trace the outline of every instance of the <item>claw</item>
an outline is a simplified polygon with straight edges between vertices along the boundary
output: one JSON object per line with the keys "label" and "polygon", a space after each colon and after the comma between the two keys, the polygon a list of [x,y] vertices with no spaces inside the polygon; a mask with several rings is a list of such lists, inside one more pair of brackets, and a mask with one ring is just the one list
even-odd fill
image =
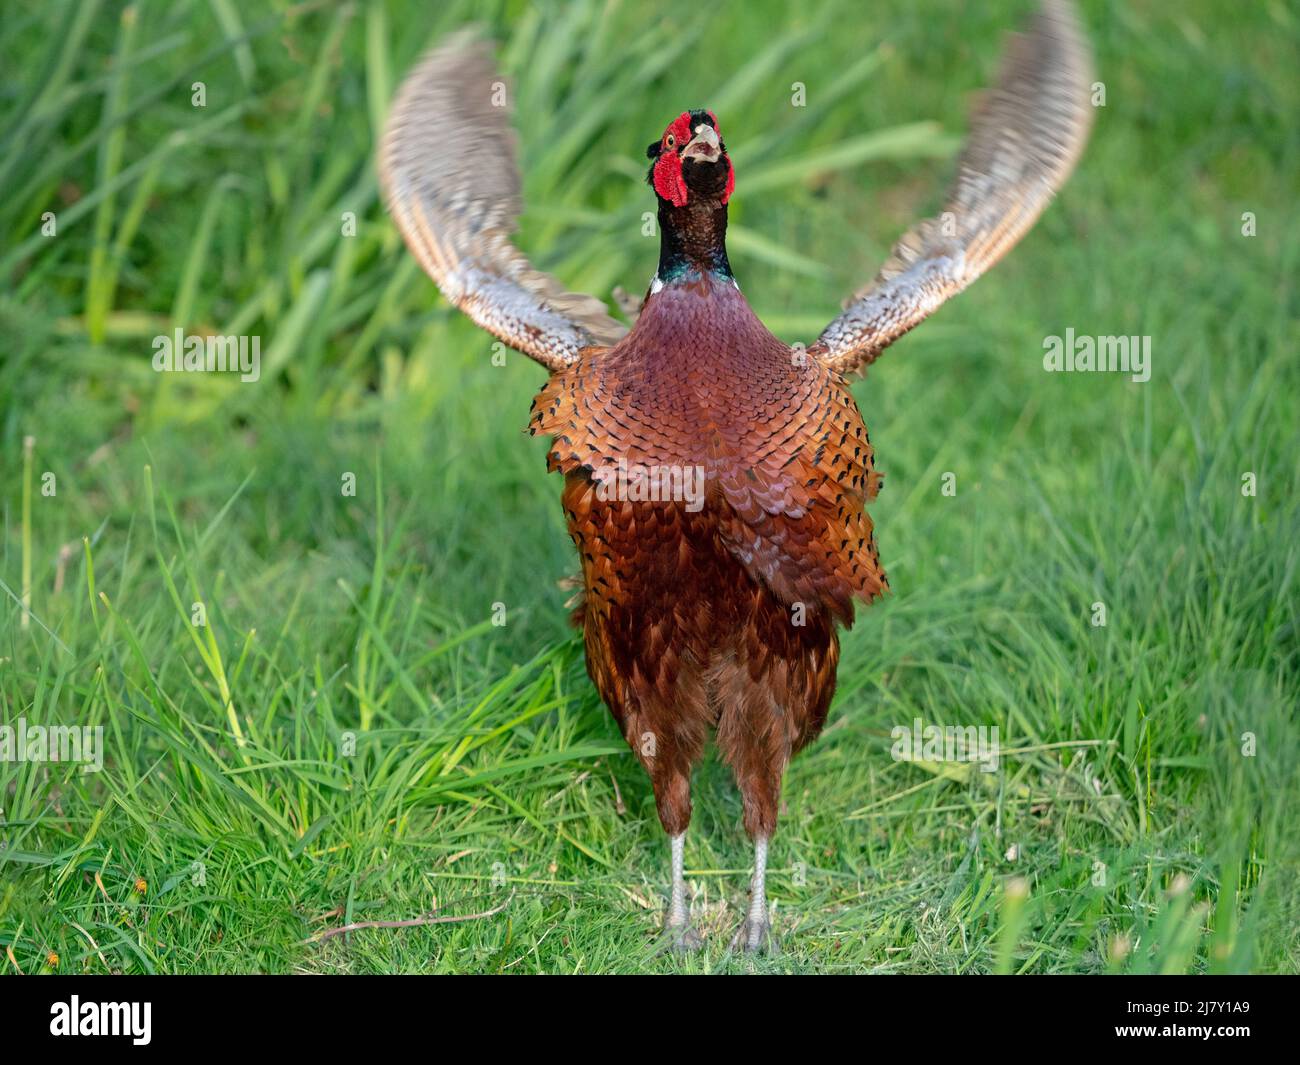
{"label": "claw", "polygon": [[779,944],[771,929],[770,921],[765,918],[760,921],[755,921],[747,917],[740,925],[731,941],[730,950],[734,952],[740,950],[750,954],[761,953],[775,955],[780,953]]}
{"label": "claw", "polygon": [[666,924],[660,936],[660,944],[656,953],[665,953],[669,952],[681,954],[693,952],[703,947],[704,943],[703,939],[690,923]]}

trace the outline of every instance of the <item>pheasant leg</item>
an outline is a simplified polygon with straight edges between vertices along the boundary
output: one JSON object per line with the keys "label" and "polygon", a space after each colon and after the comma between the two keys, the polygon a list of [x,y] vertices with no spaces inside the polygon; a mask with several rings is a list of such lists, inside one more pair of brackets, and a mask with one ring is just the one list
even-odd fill
{"label": "pheasant leg", "polygon": [[666,948],[678,951],[692,951],[702,946],[702,939],[691,925],[686,900],[686,889],[684,875],[684,832],[670,837],[672,885],[663,935]]}
{"label": "pheasant leg", "polygon": [[748,953],[767,952],[775,953],[777,949],[775,940],[772,935],[765,893],[765,883],[768,839],[764,836],[757,836],[754,841],[755,853],[754,873],[751,880],[749,908],[746,916],[731,942],[731,950],[742,949]]}

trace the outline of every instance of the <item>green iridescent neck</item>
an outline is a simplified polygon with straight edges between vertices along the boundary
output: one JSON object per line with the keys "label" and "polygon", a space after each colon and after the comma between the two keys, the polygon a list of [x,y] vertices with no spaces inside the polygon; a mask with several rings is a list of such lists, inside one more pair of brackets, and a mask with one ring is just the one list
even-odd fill
{"label": "green iridescent neck", "polygon": [[726,250],[727,206],[714,200],[677,207],[660,198],[658,215],[661,238],[661,251],[656,277],[665,284],[710,274],[729,280],[734,279]]}

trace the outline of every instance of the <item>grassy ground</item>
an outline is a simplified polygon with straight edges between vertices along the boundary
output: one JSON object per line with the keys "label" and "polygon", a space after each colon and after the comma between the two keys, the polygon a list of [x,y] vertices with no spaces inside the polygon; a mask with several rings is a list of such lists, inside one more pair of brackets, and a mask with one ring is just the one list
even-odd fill
{"label": "grassy ground", "polygon": [[[738,168],[731,257],[754,307],[785,338],[810,340],[911,219],[934,209],[974,90],[993,76],[1001,36],[1027,5],[874,4],[649,5],[364,3],[30,4],[0,28],[0,709],[4,723],[102,725],[104,769],[0,761],[0,966],[9,972],[784,971],[942,972],[1295,971],[1300,963],[1296,856],[1300,373],[1296,365],[1297,16],[1286,4],[1087,2],[1106,98],[1080,171],[1031,237],[986,279],[901,343],[855,389],[889,484],[873,513],[894,592],[846,635],[839,692],[825,737],[790,767],[770,883],[785,952],[757,962],[726,956],[750,861],[735,790],[712,758],[699,773],[685,861],[709,949],[686,959],[652,956],[668,860],[648,785],[587,681],[556,582],[574,567],[542,445],[519,433],[543,372],[521,357],[494,367],[489,338],[450,312],[401,246],[376,199],[372,145],[394,85],[422,48],[471,17],[490,22],[515,83],[530,206],[520,243],[576,288],[640,290],[656,263],[641,150],[683,106],[717,110]],[[175,326],[262,337],[259,383],[152,373],[152,338]],[[1152,380],[1042,372],[1042,338],[1067,330],[1152,336]],[[999,726],[1002,772],[892,760],[890,729],[925,722]],[[319,938],[344,922],[479,914],[478,920]],[[27,566],[33,619],[20,623]]]}

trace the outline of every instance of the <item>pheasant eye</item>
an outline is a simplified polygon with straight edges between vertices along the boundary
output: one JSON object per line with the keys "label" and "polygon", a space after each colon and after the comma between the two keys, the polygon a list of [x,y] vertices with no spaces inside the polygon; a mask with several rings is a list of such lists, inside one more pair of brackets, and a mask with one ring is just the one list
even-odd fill
{"label": "pheasant eye", "polygon": [[667,134],[665,142],[667,147],[670,149],[674,148],[676,142],[675,137],[672,133]]}

